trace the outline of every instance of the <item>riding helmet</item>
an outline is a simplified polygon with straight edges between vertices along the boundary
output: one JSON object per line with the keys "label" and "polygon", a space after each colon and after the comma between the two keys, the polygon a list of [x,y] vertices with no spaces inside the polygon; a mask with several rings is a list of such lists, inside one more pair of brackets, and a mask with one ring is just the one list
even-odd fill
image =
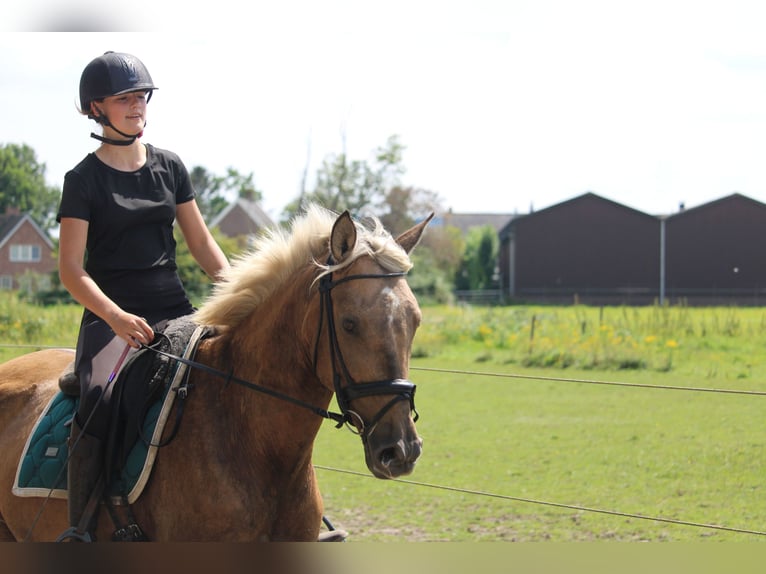
{"label": "riding helmet", "polygon": [[108,51],[90,62],[83,71],[80,82],[80,109],[90,115],[90,102],[108,97],[136,91],[148,91],[147,102],[151,95],[153,90],[157,89],[145,65],[136,57],[130,54]]}

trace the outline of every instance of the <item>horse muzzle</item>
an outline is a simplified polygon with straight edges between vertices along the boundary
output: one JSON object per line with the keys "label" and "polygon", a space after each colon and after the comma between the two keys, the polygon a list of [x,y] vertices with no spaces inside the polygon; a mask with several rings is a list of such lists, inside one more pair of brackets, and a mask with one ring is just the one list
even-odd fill
{"label": "horse muzzle", "polygon": [[380,444],[372,444],[376,441],[369,441],[365,448],[368,469],[376,478],[389,479],[410,474],[414,469],[416,463],[422,452],[423,440],[417,436],[412,439],[406,440],[402,438],[394,442],[384,442]]}

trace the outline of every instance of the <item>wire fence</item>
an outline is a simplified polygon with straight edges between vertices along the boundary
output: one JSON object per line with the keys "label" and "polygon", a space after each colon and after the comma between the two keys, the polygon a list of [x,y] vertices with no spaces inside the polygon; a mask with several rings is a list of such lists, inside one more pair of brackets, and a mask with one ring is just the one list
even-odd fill
{"label": "wire fence", "polygon": [[[393,480],[414,486],[454,492],[481,497],[486,497],[518,502],[621,517],[706,529],[761,536],[766,536],[766,531],[742,527],[703,523],[680,519],[640,514],[529,498],[452,486],[428,483],[412,480],[394,479]],[[506,379],[537,380],[560,383],[623,387],[638,389],[648,389],[660,391],[677,391],[695,393],[711,393],[756,396],[766,396],[766,391],[718,388],[636,383],[608,380],[555,377],[523,374],[460,370],[412,366],[411,371],[417,371],[452,374],[464,376],[487,377]],[[319,465],[314,467],[329,472],[343,473],[366,478],[373,478],[368,474],[351,470]]]}
{"label": "wire fence", "polygon": [[[648,515],[535,499],[458,487],[397,478],[392,481],[413,486],[445,491],[456,492],[473,496],[493,498],[511,501],[621,517],[706,529],[766,537],[766,531],[757,530],[748,528],[715,524],[709,524],[679,519]],[[677,391],[695,393],[733,394],[755,396],[766,396],[766,391],[715,388],[635,383],[607,380],[552,377],[537,375],[444,369],[431,367],[414,367],[410,370],[417,371],[506,379],[538,380],[563,383],[621,387],[667,391]],[[363,478],[374,478],[369,474],[351,470],[315,464],[316,469],[336,473],[340,473]],[[67,346],[11,344],[0,344],[0,348],[38,350],[64,348]]]}
{"label": "wire fence", "polygon": [[[766,532],[749,528],[696,522],[686,520],[632,513],[522,497],[452,486],[428,483],[406,479],[393,479],[393,480],[414,486],[461,493],[475,496],[501,499],[511,501],[621,517],[707,529],[760,536],[766,536]],[[663,391],[681,391],[695,393],[709,393],[732,394],[755,396],[766,396],[766,391],[715,388],[635,383],[605,380],[553,377],[548,376],[461,370],[426,367],[411,367],[412,371],[443,373],[467,376],[488,377],[504,379],[538,380],[552,382],[648,389]],[[330,472],[342,473],[367,478],[373,478],[368,474],[351,470],[319,465],[315,465],[316,468]]]}
{"label": "wire fence", "polygon": [[[541,500],[520,497],[469,489],[396,478],[391,480],[415,486],[491,498],[496,498],[510,501],[526,503],[608,515],[652,521],[724,531],[762,536],[766,536],[766,532],[741,528],[710,524],[623,512]],[[315,468],[333,472],[342,473],[367,478],[374,478],[370,474],[346,469],[342,469],[314,464]]]}
{"label": "wire fence", "polygon": [[415,370],[435,372],[466,375],[514,379],[539,380],[558,382],[614,386],[668,390],[731,394],[766,396],[766,391],[742,390],[714,388],[661,385],[598,380],[552,377],[548,377],[537,375],[528,375],[504,373],[499,373],[472,371],[460,371],[445,369],[421,367],[411,367],[411,370]]}

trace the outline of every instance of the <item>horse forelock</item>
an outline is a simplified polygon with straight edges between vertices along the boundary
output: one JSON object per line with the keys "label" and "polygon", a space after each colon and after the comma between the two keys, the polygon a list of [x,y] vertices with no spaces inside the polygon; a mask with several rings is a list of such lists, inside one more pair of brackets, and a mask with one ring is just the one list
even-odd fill
{"label": "horse forelock", "polygon": [[412,266],[410,258],[377,219],[373,218],[370,226],[363,226],[356,221],[357,241],[353,251],[341,264],[327,264],[329,236],[338,215],[317,205],[310,205],[304,214],[292,220],[289,231],[282,228],[272,228],[256,240],[249,251],[233,258],[231,267],[214,286],[212,293],[195,314],[194,319],[198,324],[230,328],[235,326],[290,279],[295,273],[309,264],[321,270],[317,278],[349,265],[361,257],[369,256],[388,272],[407,272]]}

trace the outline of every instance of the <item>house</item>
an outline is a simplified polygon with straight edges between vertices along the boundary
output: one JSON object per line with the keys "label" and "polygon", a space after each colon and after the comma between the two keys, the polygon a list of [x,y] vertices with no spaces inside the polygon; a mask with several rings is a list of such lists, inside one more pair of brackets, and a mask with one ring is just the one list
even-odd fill
{"label": "house", "polygon": [[40,277],[44,288],[49,279],[49,275],[57,269],[57,262],[54,256],[54,246],[50,238],[35,222],[29,214],[21,214],[17,208],[8,208],[5,214],[0,216],[0,289],[19,289],[23,284],[23,277],[31,273]]}
{"label": "house", "polygon": [[229,237],[246,236],[255,236],[265,229],[276,226],[274,222],[257,202],[243,198],[239,198],[230,204],[210,223],[210,228],[217,227],[225,235]]}
{"label": "house", "polygon": [[542,210],[512,219],[499,233],[501,247],[499,264],[501,288],[504,298],[513,300],[568,303],[577,301],[594,304],[642,304],[680,300],[693,304],[740,304],[763,305],[766,301],[766,204],[736,193],[690,209],[682,208],[672,215],[652,216],[591,193],[587,193]]}
{"label": "house", "polygon": [[700,304],[711,304],[737,302],[744,304],[764,304],[766,300],[766,204],[737,193],[689,209],[684,209],[664,219],[665,278],[664,282],[665,296],[671,299],[684,299]]}
{"label": "house", "polygon": [[650,303],[658,296],[660,279],[660,219],[589,192],[569,200],[529,214],[515,217],[500,231],[500,251],[499,270],[501,289],[505,297],[525,300],[540,300],[553,302],[628,303]]}

